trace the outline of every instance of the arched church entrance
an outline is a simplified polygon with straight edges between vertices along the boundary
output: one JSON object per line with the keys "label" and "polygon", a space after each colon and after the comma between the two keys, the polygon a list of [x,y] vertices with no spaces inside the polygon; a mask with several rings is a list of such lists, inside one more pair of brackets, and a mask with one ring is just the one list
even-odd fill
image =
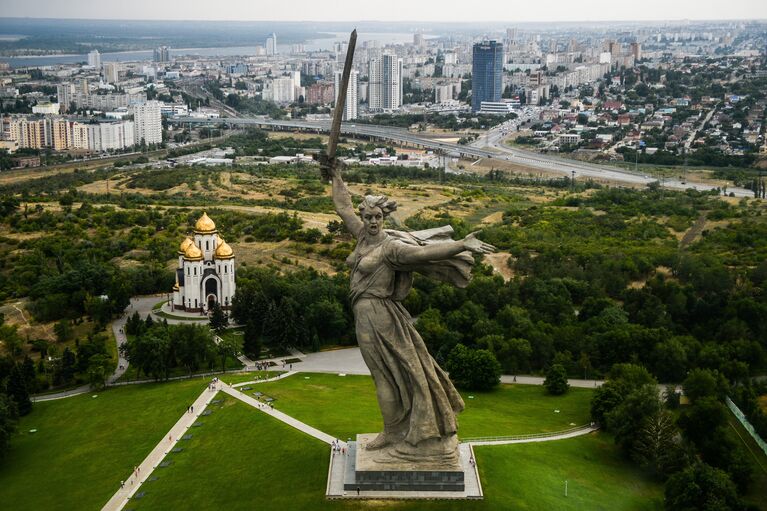
{"label": "arched church entrance", "polygon": [[210,311],[214,305],[218,302],[219,286],[217,279],[213,277],[208,277],[204,282],[204,293],[206,297],[205,302],[207,306],[206,310]]}

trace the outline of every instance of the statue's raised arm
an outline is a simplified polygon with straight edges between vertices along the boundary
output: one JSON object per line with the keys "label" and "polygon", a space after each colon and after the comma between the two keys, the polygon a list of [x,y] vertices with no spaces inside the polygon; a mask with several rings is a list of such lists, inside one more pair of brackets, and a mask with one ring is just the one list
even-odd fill
{"label": "statue's raised arm", "polygon": [[339,167],[340,163],[334,158],[330,159],[322,155],[320,159],[321,171],[323,175],[329,177],[332,181],[332,197],[335,209],[338,214],[342,219],[346,227],[355,238],[358,237],[363,227],[363,223],[352,205],[351,196],[341,176],[341,172]]}

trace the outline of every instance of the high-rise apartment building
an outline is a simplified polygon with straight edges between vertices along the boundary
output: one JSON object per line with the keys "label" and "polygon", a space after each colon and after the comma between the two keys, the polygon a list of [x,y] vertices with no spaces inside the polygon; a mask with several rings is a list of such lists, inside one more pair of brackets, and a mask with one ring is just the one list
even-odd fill
{"label": "high-rise apartment building", "polygon": [[403,61],[395,55],[389,54],[384,54],[377,58],[371,59],[369,66],[369,107],[371,111],[391,112],[399,108],[402,104],[402,71]]}
{"label": "high-rise apartment building", "polygon": [[29,148],[34,149],[51,148],[58,151],[74,149],[88,150],[88,132],[87,125],[65,119],[45,116],[47,117],[40,119],[28,119],[24,117],[10,117],[3,120],[4,128],[4,136],[17,142],[20,148]]}
{"label": "high-rise apartment building", "polygon": [[171,61],[170,54],[170,47],[166,46],[161,46],[156,48],[155,47],[153,54],[153,58],[154,62],[162,63],[166,63]]}
{"label": "high-rise apartment building", "polygon": [[335,89],[334,85],[329,83],[317,82],[306,88],[306,103],[322,105],[329,104],[334,100],[334,95]]}
{"label": "high-rise apartment building", "polygon": [[635,63],[641,60],[642,56],[641,43],[637,42],[632,42],[630,45],[630,51],[633,56],[635,60]]}
{"label": "high-rise apartment building", "polygon": [[119,72],[120,68],[118,62],[108,62],[103,64],[103,70],[104,78],[107,83],[116,84],[119,80]]}
{"label": "high-rise apartment building", "polygon": [[[359,102],[358,87],[358,77],[359,73],[355,70],[351,70],[346,95],[344,113],[342,119],[346,121],[358,118],[358,106]],[[335,84],[334,88],[335,92],[335,101],[337,102],[341,86],[342,76],[342,71],[335,71]]]}
{"label": "high-rise apartment building", "polygon": [[62,83],[57,85],[57,96],[59,104],[62,106],[62,111],[65,112],[69,111],[71,104],[75,102],[75,96],[77,95],[74,84],[70,83]]}
{"label": "high-rise apartment building", "polygon": [[141,143],[142,139],[147,144],[157,144],[162,143],[162,134],[161,103],[158,101],[148,101],[145,103],[135,104],[130,107],[130,111],[134,117],[134,123],[135,143]]}
{"label": "high-rise apartment building", "polygon": [[473,49],[472,80],[472,111],[476,112],[480,110],[482,102],[500,102],[503,90],[502,76],[504,56],[503,45],[495,41],[486,41],[474,44]]}
{"label": "high-rise apartment building", "polygon": [[100,69],[101,65],[101,57],[99,51],[94,49],[94,50],[88,53],[88,65],[97,69]]}
{"label": "high-rise apartment building", "polygon": [[272,80],[268,88],[265,92],[266,99],[279,103],[291,103],[295,101],[295,85],[292,77],[279,77]]}
{"label": "high-rise apartment building", "polygon": [[266,40],[266,52],[267,56],[273,56],[278,53],[277,48],[277,38],[275,33],[272,33]]}
{"label": "high-rise apartment building", "polygon": [[88,133],[88,149],[100,152],[109,150],[122,149],[135,145],[134,136],[134,123],[131,121],[121,121],[117,122],[103,122],[87,125]]}

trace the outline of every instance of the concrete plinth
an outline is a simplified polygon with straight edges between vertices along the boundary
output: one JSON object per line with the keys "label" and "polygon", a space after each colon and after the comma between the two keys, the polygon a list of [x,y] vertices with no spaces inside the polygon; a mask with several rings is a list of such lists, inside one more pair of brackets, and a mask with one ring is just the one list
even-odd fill
{"label": "concrete plinth", "polygon": [[470,445],[464,444],[459,445],[459,459],[452,464],[423,462],[395,461],[386,458],[382,451],[368,451],[362,447],[374,439],[376,435],[357,435],[357,442],[350,442],[345,456],[337,453],[332,456],[327,490],[327,498],[422,499],[471,499],[482,498],[482,492],[475,464],[469,460],[474,458]]}

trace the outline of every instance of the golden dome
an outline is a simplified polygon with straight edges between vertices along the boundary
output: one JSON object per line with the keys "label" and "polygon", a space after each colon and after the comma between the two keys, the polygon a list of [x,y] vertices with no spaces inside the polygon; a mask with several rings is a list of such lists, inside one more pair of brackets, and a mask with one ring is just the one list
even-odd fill
{"label": "golden dome", "polygon": [[183,254],[189,246],[189,245],[193,244],[193,240],[191,238],[187,237],[182,241],[182,242],[179,247],[179,253]]}
{"label": "golden dome", "polygon": [[234,257],[232,248],[221,238],[219,238],[219,244],[215,252],[215,257],[218,259],[226,259]]}
{"label": "golden dome", "polygon": [[215,224],[208,216],[205,211],[202,216],[198,219],[195,225],[195,233],[202,234],[211,234],[216,232],[216,228]]}
{"label": "golden dome", "polygon": [[184,254],[184,259],[189,260],[202,260],[203,255],[200,249],[193,243],[189,245]]}

